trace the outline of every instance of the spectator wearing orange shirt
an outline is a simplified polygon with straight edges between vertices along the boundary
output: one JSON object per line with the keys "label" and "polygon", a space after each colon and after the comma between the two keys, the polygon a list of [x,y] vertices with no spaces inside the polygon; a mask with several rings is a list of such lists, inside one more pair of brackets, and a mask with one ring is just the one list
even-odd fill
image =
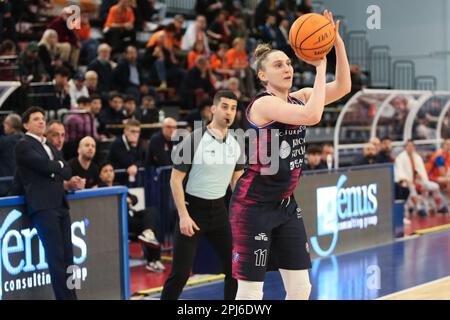
{"label": "spectator wearing orange shirt", "polygon": [[113,48],[113,52],[123,52],[125,47],[135,42],[135,33],[134,26],[135,18],[132,7],[129,4],[129,0],[119,0],[118,4],[111,7],[108,14],[107,19],[104,26],[104,30],[106,41]]}
{"label": "spectator wearing orange shirt", "polygon": [[88,15],[84,13],[81,16],[80,29],[74,29],[74,31],[78,37],[81,42],[81,46],[80,59],[82,65],[88,65],[92,61],[96,59],[97,53],[97,49],[99,44],[98,40],[91,38],[91,28]]}
{"label": "spectator wearing orange shirt", "polygon": [[254,81],[254,76],[252,71],[249,65],[249,63],[245,49],[245,40],[242,38],[237,38],[233,40],[233,48],[229,49],[225,54],[226,62],[226,67],[232,69],[236,71],[236,77],[240,79],[241,90],[245,96],[249,97],[254,95],[255,88]]}
{"label": "spectator wearing orange shirt", "polygon": [[210,57],[210,66],[213,73],[219,81],[223,81],[228,79],[229,77],[233,77],[236,75],[236,71],[226,66],[226,54],[229,48],[229,46],[225,43],[221,43],[219,46],[219,50]]}
{"label": "spectator wearing orange shirt", "polygon": [[194,66],[195,68],[195,62],[197,58],[197,57],[202,56],[206,57],[206,53],[203,42],[199,41],[195,44],[195,45],[194,49],[189,52],[188,55],[188,70],[193,68]]}

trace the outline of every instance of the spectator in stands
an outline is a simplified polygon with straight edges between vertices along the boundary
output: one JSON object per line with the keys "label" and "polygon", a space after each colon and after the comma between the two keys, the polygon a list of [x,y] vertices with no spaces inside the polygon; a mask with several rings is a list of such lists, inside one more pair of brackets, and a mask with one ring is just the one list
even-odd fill
{"label": "spectator in stands", "polygon": [[187,29],[182,39],[181,49],[185,51],[189,51],[193,49],[197,41],[204,41],[205,50],[209,56],[210,50],[207,36],[205,32],[207,24],[206,23],[206,19],[204,15],[200,15],[196,17],[196,22],[191,24]]}
{"label": "spectator in stands", "polygon": [[230,30],[229,40],[231,41],[231,40],[239,37],[247,40],[249,35],[249,32],[246,25],[241,12],[236,12],[229,18],[228,25],[228,26]]}
{"label": "spectator in stands", "polygon": [[222,10],[217,15],[214,20],[210,25],[206,33],[208,37],[208,42],[211,50],[216,51],[220,43],[229,43],[231,39],[230,38],[230,32],[229,27],[227,23],[228,13]]}
{"label": "spectator in stands", "polygon": [[211,55],[210,60],[210,66],[212,71],[214,75],[218,80],[222,82],[226,80],[230,77],[236,76],[236,71],[226,66],[226,54],[229,49],[228,44],[224,43],[220,43],[218,51]]}
{"label": "spectator in stands", "polygon": [[396,160],[395,159],[392,153],[392,142],[390,138],[389,137],[385,137],[381,139],[380,151],[378,153],[376,157],[376,162],[379,163],[392,163]]}
{"label": "spectator in stands", "polygon": [[370,143],[366,143],[363,147],[363,154],[360,158],[355,161],[355,165],[364,165],[375,164],[376,162],[376,156],[377,154],[375,145],[373,143],[369,142]]}
{"label": "spectator in stands", "polygon": [[122,124],[125,119],[123,112],[123,98],[121,94],[116,92],[111,92],[109,99],[109,106],[103,107],[99,114],[98,119],[100,123],[101,130],[99,131],[103,134],[107,133],[108,131],[106,128],[107,125],[112,124]]}
{"label": "spectator in stands", "polygon": [[150,141],[149,148],[147,154],[146,165],[155,166],[165,166],[172,165],[171,155],[174,144],[172,140],[172,137],[175,132],[177,128],[177,123],[175,119],[169,117],[163,120],[161,131],[154,134]]}
{"label": "spectator in stands", "polygon": [[372,138],[371,138],[369,142],[373,144],[375,147],[375,151],[377,155],[380,151],[381,147],[381,142],[379,138],[375,137],[374,137]]}
{"label": "spectator in stands", "polygon": [[29,43],[27,47],[20,55],[18,60],[19,70],[21,78],[22,83],[26,84],[32,82],[45,82],[49,80],[49,76],[46,71],[41,59],[39,57],[39,48],[37,43],[33,41]]}
{"label": "spectator in stands", "polygon": [[110,91],[112,86],[113,72],[115,65],[110,59],[111,49],[109,45],[104,43],[99,46],[97,50],[97,58],[89,64],[88,69],[96,72],[98,76],[98,89],[102,94],[106,94]]}
{"label": "spectator in stands", "polygon": [[289,19],[285,18],[283,19],[282,19],[278,27],[277,31],[276,44],[276,48],[286,53],[291,59],[295,59],[295,54],[292,49],[289,42],[289,36],[290,24]]}
{"label": "spectator in stands", "polygon": [[20,79],[19,73],[17,69],[16,62],[17,57],[16,46],[14,42],[8,39],[3,41],[0,45],[0,81],[19,81]]}
{"label": "spectator in stands", "polygon": [[80,140],[78,148],[78,157],[72,159],[68,162],[72,169],[72,176],[78,176],[85,180],[85,188],[89,189],[97,187],[99,183],[99,168],[97,164],[93,160],[95,156],[96,150],[96,142],[91,136],[87,136]]}
{"label": "spectator in stands", "polygon": [[251,99],[243,95],[240,89],[239,79],[235,77],[230,77],[226,82],[224,89],[229,90],[237,97],[238,101],[236,114],[234,122],[230,128],[235,129],[241,128],[245,130],[250,127],[247,121],[246,121],[244,116],[247,105]]}
{"label": "spectator in stands", "polygon": [[113,72],[113,78],[115,89],[123,93],[128,94],[134,96],[136,100],[140,101],[141,87],[144,83],[142,76],[142,67],[138,60],[138,55],[136,47],[129,45],[131,46],[127,46],[125,53],[125,58],[120,61],[117,66]]}
{"label": "spectator in stands", "polygon": [[118,3],[110,8],[104,27],[103,31],[105,35],[106,41],[113,48],[113,54],[116,52],[123,52],[126,46],[135,43],[136,34],[134,28],[135,17],[134,14],[133,9],[129,4],[129,0],[119,0]]}
{"label": "spectator in stands", "polygon": [[52,95],[43,97],[43,103],[42,105],[49,109],[57,110],[64,109],[70,109],[71,103],[68,80],[70,74],[68,68],[62,67],[55,70],[55,74],[54,79],[52,82]]}
{"label": "spectator in stands", "polygon": [[450,200],[450,138],[446,138],[442,146],[442,149],[436,152],[432,155],[427,163],[426,167],[430,180],[431,180],[439,184],[441,190],[447,190],[447,196]]}
{"label": "spectator in stands", "polygon": [[[154,231],[155,229],[155,220],[156,212],[155,208],[149,208],[144,210],[136,211],[133,207],[137,204],[138,200],[136,196],[135,196],[130,193],[127,194],[128,216],[128,228],[130,233],[138,234],[137,238],[142,242],[144,255],[147,260],[146,269],[153,272],[161,272],[166,269],[160,260],[161,258],[160,245],[156,238]],[[101,182],[100,182],[99,187],[110,187],[114,186],[115,175],[113,163],[107,162],[101,165],[99,177]]]}
{"label": "spectator in stands", "polygon": [[274,14],[269,14],[266,19],[266,23],[262,26],[261,31],[261,37],[263,42],[266,43],[270,44],[273,48],[277,48],[277,26],[276,15]]}
{"label": "spectator in stands", "polygon": [[321,156],[322,150],[320,146],[316,145],[310,145],[307,150],[306,155],[306,161],[303,166],[303,170],[307,171],[311,170],[315,170],[328,169],[328,167],[321,160]]}
{"label": "spectator in stands", "polygon": [[247,58],[247,54],[245,50],[245,40],[241,38],[237,38],[233,40],[233,48],[229,49],[226,54],[226,67],[234,69],[236,71],[236,75],[240,80],[241,90],[245,95],[249,97],[254,95],[255,88],[254,81],[254,76],[249,64],[249,62]]}
{"label": "spectator in stands", "polygon": [[187,128],[188,130],[192,132],[195,128],[196,121],[197,121],[201,122],[201,126],[204,127],[212,120],[212,115],[211,108],[213,104],[213,101],[208,97],[209,98],[204,98],[199,104],[198,108],[194,110],[187,116],[185,121],[188,123]]}
{"label": "spectator in stands", "polygon": [[142,103],[137,117],[140,122],[145,124],[156,123],[159,121],[159,112],[156,107],[155,100],[153,96],[147,95],[142,98]]}
{"label": "spectator in stands", "polygon": [[361,68],[359,64],[352,64],[350,67],[351,77],[352,87],[350,97],[359,91],[367,87],[365,80],[365,77],[361,71]]}
{"label": "spectator in stands", "polygon": [[57,17],[50,22],[47,29],[52,29],[56,31],[58,35],[58,40],[60,44],[66,43],[70,45],[70,54],[69,58],[67,62],[68,62],[74,70],[77,66],[80,52],[81,44],[76,35],[74,31],[74,26],[69,29],[68,22],[68,18],[74,13],[70,7],[65,7],[62,11],[59,17]]}
{"label": "spectator in stands", "polygon": [[210,69],[209,62],[204,56],[198,56],[196,62],[196,66],[189,71],[185,79],[185,99],[187,106],[191,109],[197,106],[200,100],[206,96],[213,96],[215,92],[215,82],[216,80]]}
{"label": "spectator in stands", "polygon": [[158,26],[165,19],[167,8],[166,3],[158,2],[154,0],[136,0],[136,26],[138,30],[149,31],[154,31]]}
{"label": "spectator in stands", "polygon": [[182,51],[181,47],[182,39],[186,30],[184,27],[184,23],[185,21],[184,16],[179,14],[174,17],[174,23],[173,23],[175,28],[174,35],[174,51],[176,55],[182,55]]}
{"label": "spectator in stands", "polygon": [[138,168],[144,164],[145,156],[145,150],[139,145],[139,139],[141,130],[140,127],[140,122],[136,120],[126,120],[123,134],[116,139],[111,146],[110,152],[107,159],[112,163],[115,168],[128,170],[126,174],[116,178],[117,182],[123,185],[127,185],[127,180],[132,186],[136,181],[136,177],[138,173]]}
{"label": "spectator in stands", "polygon": [[99,94],[98,83],[98,76],[96,72],[92,70],[88,71],[87,71],[85,75],[85,84],[88,91],[88,95],[90,96]]}
{"label": "spectator in stands", "polygon": [[333,144],[329,143],[325,143],[322,147],[322,149],[321,162],[326,165],[328,169],[332,169],[334,166],[334,148]]}
{"label": "spectator in stands", "polygon": [[71,103],[71,108],[76,109],[78,106],[77,100],[81,97],[89,97],[89,92],[85,84],[85,77],[84,73],[80,72],[77,72],[68,83],[69,88],[69,92]]}
{"label": "spectator in stands", "polygon": [[255,9],[254,18],[255,28],[259,30],[259,27],[264,25],[266,21],[266,17],[270,14],[274,14],[275,13],[277,8],[276,3],[276,1],[268,0],[260,0]]}
{"label": "spectator in stands", "polygon": [[187,65],[188,69],[191,69],[195,67],[195,63],[196,59],[200,56],[206,57],[206,52],[204,47],[204,43],[199,41],[199,42],[196,43],[194,49],[188,52],[188,63]]}
{"label": "spectator in stands", "polygon": [[299,17],[305,14],[313,13],[313,9],[312,0],[302,0],[300,4],[297,7],[297,12],[296,10],[297,17]]}
{"label": "spectator in stands", "polygon": [[47,29],[44,33],[39,43],[39,56],[45,68],[47,73],[53,78],[55,69],[63,66],[63,61],[68,61],[70,53],[71,48],[69,43],[58,43],[58,35],[55,30],[51,29]]}
{"label": "spectator in stands", "polygon": [[96,58],[96,54],[99,43],[98,39],[93,39],[91,36],[91,27],[88,14],[82,12],[80,22],[80,28],[75,28],[74,30],[81,44],[80,60],[81,64],[86,65],[88,64]]}
{"label": "spectator in stands", "polygon": [[414,141],[410,140],[405,145],[405,150],[398,155],[395,160],[396,178],[396,182],[398,182],[404,187],[408,187],[410,191],[410,207],[421,216],[426,216],[430,207],[427,205],[428,201],[425,201],[427,197],[427,193],[431,192],[434,200],[434,204],[440,213],[448,213],[448,208],[445,200],[440,193],[439,186],[437,183],[429,180],[423,160],[420,155],[416,151]]}
{"label": "spectator in stands", "polygon": [[8,39],[16,43],[17,42],[16,27],[17,18],[14,15],[14,3],[10,0],[4,0],[0,2],[0,41],[1,43],[4,39]]}
{"label": "spectator in stands", "polygon": [[[10,176],[12,177],[14,175],[16,166],[14,149],[19,140],[23,137],[21,117],[19,115],[12,113],[5,118],[3,122],[3,127],[4,135],[0,135],[0,177]],[[0,182],[0,197],[7,195],[9,188],[10,184],[8,183]]]}
{"label": "spectator in stands", "polygon": [[107,139],[107,136],[100,134],[101,128],[100,129],[99,115],[102,109],[102,100],[100,96],[98,95],[92,95],[91,97],[90,95],[91,103],[91,115],[93,120],[94,126],[94,132],[98,132],[98,137],[95,138],[98,140],[103,141]]}
{"label": "spectator in stands", "polygon": [[167,91],[168,86],[175,87],[179,92],[179,87],[185,77],[186,72],[180,65],[180,63],[175,55],[174,42],[175,40],[174,35],[175,25],[171,24],[162,30],[156,33],[152,36],[147,44],[147,48],[143,59],[143,63],[147,69],[150,69],[150,73],[149,77],[150,83],[156,83],[151,79],[157,79],[159,84],[158,91]]}
{"label": "spectator in stands", "polygon": [[91,99],[85,96],[81,96],[77,101],[77,108],[73,111],[77,113],[70,114],[65,118],[64,123],[67,132],[66,137],[66,143],[69,142],[75,143],[75,147],[82,138],[86,136],[92,136],[98,140],[98,136],[91,113],[92,113],[91,106]]}
{"label": "spectator in stands", "polygon": [[136,114],[137,102],[134,96],[129,95],[124,98],[124,106],[123,111],[125,119],[136,119]]}

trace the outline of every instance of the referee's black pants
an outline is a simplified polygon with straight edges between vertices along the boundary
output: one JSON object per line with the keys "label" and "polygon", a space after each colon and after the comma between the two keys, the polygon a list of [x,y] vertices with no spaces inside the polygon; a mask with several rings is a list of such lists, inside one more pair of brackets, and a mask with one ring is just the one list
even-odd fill
{"label": "referee's black pants", "polygon": [[186,194],[186,205],[190,216],[200,229],[191,238],[181,234],[178,220],[175,228],[174,237],[173,262],[171,271],[169,276],[165,283],[161,296],[161,300],[174,300],[178,299],[189,277],[195,256],[199,240],[204,234],[217,253],[222,263],[222,270],[225,275],[224,300],[234,300],[237,289],[237,281],[231,276],[232,264],[232,240],[231,229],[227,212],[223,198],[212,200],[207,200],[199,198]]}

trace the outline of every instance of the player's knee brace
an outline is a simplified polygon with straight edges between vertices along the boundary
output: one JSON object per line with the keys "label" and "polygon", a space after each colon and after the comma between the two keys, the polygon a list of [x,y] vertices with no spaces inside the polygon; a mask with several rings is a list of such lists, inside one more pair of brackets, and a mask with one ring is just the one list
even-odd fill
{"label": "player's knee brace", "polygon": [[256,282],[252,281],[238,280],[238,288],[236,296],[236,300],[262,300],[263,296],[263,282]]}
{"label": "player's knee brace", "polygon": [[280,269],[280,270],[287,295],[286,296],[286,300],[308,300],[311,290],[311,283],[310,285],[308,270],[290,270]]}

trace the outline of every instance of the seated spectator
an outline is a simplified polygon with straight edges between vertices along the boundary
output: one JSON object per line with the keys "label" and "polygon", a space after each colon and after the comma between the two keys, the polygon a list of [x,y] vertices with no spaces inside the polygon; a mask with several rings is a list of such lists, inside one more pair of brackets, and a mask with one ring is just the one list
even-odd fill
{"label": "seated spectator", "polygon": [[196,61],[196,66],[189,71],[186,77],[184,85],[185,92],[185,101],[189,109],[195,108],[202,99],[207,96],[213,96],[216,90],[215,85],[216,80],[211,71],[208,60],[204,56],[199,56]]}
{"label": "seated spectator", "polygon": [[39,45],[35,42],[30,42],[27,47],[20,55],[18,61],[19,71],[22,83],[27,84],[31,82],[45,82],[49,80],[49,76],[45,70],[45,68],[39,56]]}
{"label": "seated spectator", "polygon": [[355,165],[362,165],[375,164],[376,162],[376,158],[377,154],[375,145],[373,143],[369,142],[370,143],[366,143],[363,147],[363,154],[360,158],[355,161]]}
{"label": "seated spectator", "polygon": [[229,30],[230,28],[230,33],[229,40],[231,40],[240,37],[238,38],[248,39],[249,33],[249,32],[242,15],[240,12],[235,12],[229,19],[228,24]]}
{"label": "seated spectator", "polygon": [[296,11],[297,17],[299,17],[305,14],[313,13],[313,7],[312,0],[302,0],[300,4],[297,6],[297,10]]}
{"label": "seated spectator", "polygon": [[74,31],[74,25],[69,28],[68,23],[68,18],[74,13],[70,7],[65,7],[62,11],[59,17],[54,18],[48,25],[48,29],[52,29],[56,31],[58,35],[58,40],[60,44],[66,44],[70,45],[70,55],[67,61],[71,66],[74,70],[77,66],[80,52],[81,44],[78,39]]}
{"label": "seated spectator", "polygon": [[78,108],[78,105],[77,100],[81,97],[89,97],[89,92],[85,84],[85,75],[81,72],[77,72],[68,83],[69,89],[69,93],[71,101],[71,108],[74,109]]}
{"label": "seated spectator", "polygon": [[235,77],[230,77],[226,83],[225,89],[232,91],[236,96],[238,100],[237,110],[234,123],[232,124],[231,128],[236,129],[240,128],[245,130],[249,128],[249,125],[244,116],[247,104],[250,100],[250,98],[244,96],[240,90],[239,79]]}
{"label": "seated spectator", "polygon": [[81,43],[80,60],[81,64],[86,65],[88,64],[96,58],[96,54],[99,43],[97,39],[93,39],[91,36],[91,27],[88,14],[86,13],[81,13],[80,28],[75,28],[74,31],[78,38]]}
{"label": "seated spectator", "polygon": [[97,164],[93,162],[95,156],[96,150],[96,142],[91,136],[87,136],[80,140],[78,148],[78,157],[70,160],[69,163],[72,169],[72,176],[78,176],[85,180],[85,188],[88,189],[97,187],[99,183],[99,168]]}
{"label": "seated spectator", "polygon": [[446,138],[442,146],[442,149],[436,152],[432,155],[427,163],[426,167],[430,180],[434,181],[440,185],[441,190],[447,190],[448,197],[450,200],[450,138]]}
{"label": "seated spectator", "polygon": [[221,12],[224,7],[224,2],[226,1],[220,0],[197,0],[195,6],[195,13],[198,15],[203,15],[206,17],[208,24],[211,24],[214,20],[215,17]]}
{"label": "seated spectator", "polygon": [[289,40],[290,21],[286,18],[285,17],[284,19],[282,19],[278,27],[277,31],[276,44],[276,48],[277,48],[285,53],[286,53],[286,55],[292,59],[295,59],[295,54],[290,45]]}
{"label": "seated spectator", "polygon": [[97,58],[88,65],[88,70],[96,71],[98,78],[98,91],[103,94],[107,94],[111,90],[112,86],[113,74],[113,70],[115,66],[114,62],[110,60],[111,48],[108,44],[104,43],[99,46],[97,50]]}
{"label": "seated spectator", "polygon": [[159,122],[159,112],[156,107],[155,100],[153,96],[147,95],[142,98],[142,104],[140,108],[140,110],[137,117],[140,122],[149,124],[151,123],[155,123]]}
{"label": "seated spectator", "polygon": [[154,31],[154,27],[150,27],[153,25],[157,26],[162,23],[166,16],[167,7],[165,3],[159,2],[155,0],[136,0],[136,26],[138,30],[149,31]]}
{"label": "seated spectator", "polygon": [[73,111],[78,113],[69,114],[65,119],[64,122],[66,129],[68,133],[66,136],[66,142],[72,142],[76,141],[78,143],[79,140],[86,136],[92,136],[97,138],[97,133],[95,129],[94,122],[92,118],[91,100],[89,97],[81,96],[77,101],[78,108]]}
{"label": "seated spectator", "polygon": [[[439,213],[448,213],[448,208],[446,203],[440,192],[438,184],[429,180],[423,160],[416,151],[414,142],[410,139],[405,145],[405,150],[398,155],[395,160],[396,182],[398,182],[404,187],[408,187],[410,191],[410,200],[408,204],[412,211],[421,216],[425,216],[428,214],[428,210],[437,208]],[[427,198],[427,194],[431,191],[436,208],[432,208],[428,203]]]}
{"label": "seated spectator", "polygon": [[0,43],[5,39],[13,40],[13,42],[17,42],[16,30],[15,23],[14,14],[13,16],[14,7],[12,1],[1,1],[0,4]]}
{"label": "seated spectator", "polygon": [[58,35],[55,30],[51,29],[47,29],[44,33],[38,45],[39,47],[39,56],[46,70],[47,74],[52,78],[54,77],[54,73],[55,69],[63,66],[63,61],[68,61],[70,53],[71,48],[69,43],[58,43]]}
{"label": "seated spectator", "polygon": [[269,14],[266,19],[266,21],[264,25],[261,29],[261,37],[263,42],[266,43],[270,44],[272,48],[277,48],[277,26],[276,15],[274,14]]}
{"label": "seated spectator", "polygon": [[334,148],[333,144],[329,143],[325,143],[322,147],[322,149],[321,162],[326,165],[328,169],[332,169],[334,166]]}
{"label": "seated spectator", "polygon": [[174,35],[174,50],[176,55],[178,55],[182,53],[181,45],[182,41],[182,39],[186,30],[185,31],[184,24],[185,20],[183,15],[177,14],[174,18],[174,23],[173,23],[175,28]]}
{"label": "seated spectator", "polygon": [[231,39],[230,38],[230,31],[227,23],[227,19],[228,13],[222,10],[217,15],[214,20],[210,25],[206,33],[208,37],[208,42],[211,50],[216,51],[220,43],[229,43]]}
{"label": "seated spectator", "polygon": [[88,91],[88,96],[97,95],[100,93],[98,87],[98,76],[96,72],[92,70],[88,71],[87,71],[85,75],[85,84]]}
{"label": "seated spectator", "polygon": [[375,137],[374,137],[369,140],[370,144],[371,142],[375,147],[376,154],[378,154],[380,150],[381,146],[381,142],[379,138]]}
{"label": "seated spectator", "polygon": [[[153,272],[161,272],[166,269],[160,260],[161,258],[160,245],[153,230],[155,230],[155,220],[156,212],[155,208],[151,208],[139,211],[134,210],[133,207],[137,204],[138,198],[128,192],[127,196],[128,216],[128,224],[129,232],[132,233],[138,234],[138,239],[142,242],[144,255],[147,260],[146,269]],[[114,186],[115,175],[113,163],[106,162],[100,166],[100,175],[99,173],[100,182],[99,187],[110,187]]]}
{"label": "seated spectator", "polygon": [[230,77],[234,77],[236,75],[236,71],[231,68],[226,67],[226,59],[225,55],[229,48],[228,44],[223,43],[219,45],[219,50],[215,53],[211,55],[210,59],[210,63],[211,69],[218,80],[222,82],[226,80]]}
{"label": "seated spectator", "polygon": [[149,147],[147,154],[146,165],[151,166],[165,166],[172,165],[171,155],[174,144],[172,137],[175,132],[177,128],[177,123],[175,119],[169,117],[169,118],[164,119],[161,130],[153,135],[150,140]]}
{"label": "seated spectator", "polygon": [[136,102],[137,104],[135,97],[131,96],[126,96],[124,99],[124,106],[123,111],[125,119],[136,119]]}
{"label": "seated spectator", "polygon": [[54,79],[52,82],[52,87],[49,89],[45,87],[41,90],[47,94],[43,95],[41,104],[47,109],[56,111],[62,109],[70,109],[71,103],[70,98],[68,81],[70,74],[69,69],[62,67],[55,70],[55,74]]}
{"label": "seated spectator", "polygon": [[237,38],[233,40],[233,48],[229,49],[226,54],[226,67],[234,69],[236,71],[236,75],[240,80],[241,90],[245,95],[249,97],[254,95],[255,88],[254,81],[254,75],[251,69],[247,58],[247,54],[245,50],[245,40],[241,38]]}
{"label": "seated spectator", "polygon": [[135,16],[132,8],[129,4],[129,0],[119,0],[118,3],[110,8],[104,27],[103,31],[105,35],[106,41],[113,49],[113,54],[116,52],[123,52],[126,46],[135,43],[136,34],[134,28]]}
{"label": "seated spectator", "polygon": [[111,146],[110,152],[107,159],[112,163],[115,168],[120,169],[126,169],[127,173],[116,178],[117,182],[122,185],[127,185],[128,181],[130,186],[135,184],[138,172],[138,168],[144,164],[145,156],[145,151],[139,143],[140,131],[141,133],[140,122],[136,120],[127,120],[124,127],[123,135],[117,137]]}
{"label": "seated spectator", "polygon": [[131,46],[127,46],[125,53],[125,58],[120,61],[117,66],[113,72],[113,84],[117,91],[134,96],[136,100],[140,100],[141,88],[144,84],[141,64],[138,61],[138,55],[136,47],[129,45]]}
{"label": "seated spectator", "polygon": [[189,51],[193,49],[195,45],[198,41],[203,41],[205,49],[208,57],[210,53],[210,50],[207,36],[205,32],[207,24],[206,23],[206,19],[204,15],[200,15],[196,17],[196,22],[191,24],[187,29],[182,39],[181,49],[185,51]]}
{"label": "seated spectator", "polygon": [[206,53],[203,42],[197,42],[193,50],[189,51],[188,56],[188,69],[191,69],[195,67],[195,62],[197,58],[201,56],[206,57]]}
{"label": "seated spectator", "polygon": [[[14,176],[15,172],[15,156],[14,149],[19,140],[23,137],[21,117],[19,115],[12,113],[5,118],[3,122],[3,127],[4,135],[0,135],[0,177]],[[10,183],[0,182],[0,196],[7,196],[10,185]]]}
{"label": "seated spectator", "polygon": [[[64,124],[57,120],[53,120],[48,123],[47,128],[46,137],[49,143],[50,143],[60,152],[64,151],[63,150],[65,139],[65,129]],[[64,182],[64,189],[68,191],[72,191],[83,190],[85,187],[85,180],[78,176],[72,176],[70,180]]]}
{"label": "seated spectator", "polygon": [[103,134],[106,134],[110,132],[106,128],[107,125],[112,124],[122,124],[125,119],[123,112],[123,98],[121,94],[116,92],[110,93],[109,102],[109,106],[103,107],[100,112],[98,118],[100,125],[101,130],[99,131]]}
{"label": "seated spectator", "polygon": [[194,110],[189,114],[185,120],[188,123],[187,128],[191,132],[196,129],[195,125],[199,125],[198,123],[196,124],[195,122],[201,122],[201,126],[204,127],[212,120],[212,115],[211,108],[213,104],[213,101],[209,98],[204,98],[200,103],[198,108]]}
{"label": "seated spectator", "polygon": [[306,157],[306,161],[303,166],[303,170],[307,171],[312,170],[317,170],[328,169],[328,167],[321,160],[321,155],[322,151],[320,146],[316,145],[310,145],[307,150]]}
{"label": "seated spectator", "polygon": [[17,69],[16,62],[17,57],[16,46],[14,42],[8,39],[3,41],[0,45],[0,81],[20,81],[19,73]]}
{"label": "seated spectator", "polygon": [[[167,28],[157,33],[152,37],[147,45],[147,47],[143,61],[145,69],[150,69],[148,77],[151,84],[159,84],[158,91],[166,91],[169,86],[174,87],[179,91],[179,87],[185,77],[186,71],[181,67],[179,62],[175,55],[175,51],[173,45],[174,38],[173,37],[173,33],[168,26]],[[152,79],[157,79],[157,81],[152,81]],[[170,42],[167,38],[170,37]]]}
{"label": "seated spectator", "polygon": [[381,139],[380,151],[378,153],[376,157],[376,162],[379,163],[392,163],[396,160],[395,159],[392,153],[392,142],[390,138],[389,137],[385,137]]}

